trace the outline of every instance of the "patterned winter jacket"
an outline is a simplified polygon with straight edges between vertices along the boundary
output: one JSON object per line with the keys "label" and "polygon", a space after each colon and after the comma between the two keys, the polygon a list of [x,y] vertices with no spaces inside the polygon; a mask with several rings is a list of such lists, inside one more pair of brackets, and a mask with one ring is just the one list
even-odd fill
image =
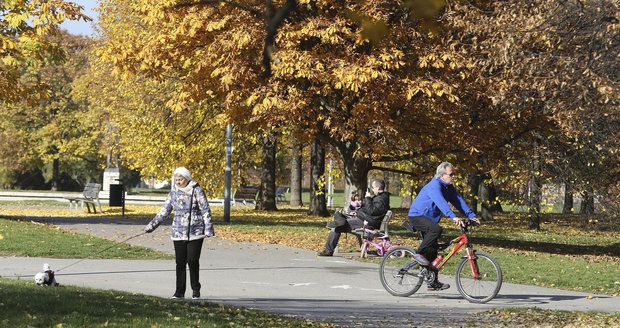
{"label": "patterned winter jacket", "polygon": [[[146,227],[147,229],[152,231],[160,225],[169,215],[174,209],[174,216],[171,229],[171,238],[173,241],[188,240],[195,240],[207,237],[211,237],[215,235],[213,227],[211,213],[207,198],[204,192],[197,183],[193,190],[193,198],[192,193],[188,194],[178,190],[174,190],[170,191],[165,202],[160,211]],[[190,198],[193,203],[191,206],[191,215],[190,212]],[[191,224],[188,223],[191,216]]]}

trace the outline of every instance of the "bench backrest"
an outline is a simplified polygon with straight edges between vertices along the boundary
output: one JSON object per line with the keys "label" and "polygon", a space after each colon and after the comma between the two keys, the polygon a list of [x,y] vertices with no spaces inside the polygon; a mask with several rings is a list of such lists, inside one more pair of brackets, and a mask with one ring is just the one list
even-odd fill
{"label": "bench backrest", "polygon": [[276,195],[282,195],[286,194],[289,190],[289,188],[287,187],[278,187],[276,190]]}
{"label": "bench backrest", "polygon": [[101,184],[95,183],[87,183],[84,189],[83,194],[84,198],[87,199],[98,199],[99,197],[99,193],[101,189]]}
{"label": "bench backrest", "polygon": [[235,199],[256,200],[259,191],[259,187],[249,186],[243,186],[238,189],[237,189],[234,194],[233,198]]}
{"label": "bench backrest", "polygon": [[390,219],[392,218],[393,214],[394,213],[390,210],[388,210],[385,215],[381,225],[381,231],[383,231],[387,237],[388,236],[389,236],[388,228]]}

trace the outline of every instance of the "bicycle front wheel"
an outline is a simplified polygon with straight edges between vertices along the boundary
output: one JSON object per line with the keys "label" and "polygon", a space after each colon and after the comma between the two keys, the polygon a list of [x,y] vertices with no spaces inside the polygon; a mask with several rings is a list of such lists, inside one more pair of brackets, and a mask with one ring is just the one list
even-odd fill
{"label": "bicycle front wheel", "polygon": [[[458,290],[462,296],[470,302],[475,303],[485,303],[493,299],[498,293],[502,284],[502,274],[501,269],[497,261],[489,255],[482,252],[474,251],[474,259],[471,264],[467,257],[463,257],[456,270],[456,283]],[[474,278],[474,272],[477,267],[478,277]]]}
{"label": "bicycle front wheel", "polygon": [[413,258],[414,250],[410,248],[401,246],[392,248],[384,257],[380,266],[380,279],[383,286],[389,293],[395,296],[407,297],[415,293],[420,287],[423,281],[423,276],[420,272],[421,268],[415,259]]}

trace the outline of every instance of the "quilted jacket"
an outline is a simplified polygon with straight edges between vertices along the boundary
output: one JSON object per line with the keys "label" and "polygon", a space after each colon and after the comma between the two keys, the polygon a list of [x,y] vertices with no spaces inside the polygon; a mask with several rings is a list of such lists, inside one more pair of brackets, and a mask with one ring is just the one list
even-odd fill
{"label": "quilted jacket", "polygon": [[171,230],[171,239],[175,241],[186,240],[195,240],[207,237],[211,237],[215,235],[213,227],[211,213],[207,198],[202,188],[197,183],[192,192],[188,194],[179,190],[174,190],[170,191],[160,211],[146,227],[146,229],[151,231],[157,228],[174,210],[174,215]]}

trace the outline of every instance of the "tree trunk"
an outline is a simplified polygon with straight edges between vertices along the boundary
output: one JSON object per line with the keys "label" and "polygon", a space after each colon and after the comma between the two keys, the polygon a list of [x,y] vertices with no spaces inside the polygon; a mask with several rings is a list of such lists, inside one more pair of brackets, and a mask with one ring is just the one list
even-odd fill
{"label": "tree trunk", "polygon": [[302,145],[296,142],[293,146],[292,150],[291,169],[290,194],[291,194],[290,205],[295,206],[303,206],[302,197],[302,150]]}
{"label": "tree trunk", "polygon": [[580,213],[585,215],[589,215],[594,214],[594,197],[592,192],[587,190],[582,193],[582,200],[580,208]]}
{"label": "tree trunk", "polygon": [[483,180],[479,186],[479,191],[481,207],[481,220],[486,221],[493,220],[493,213],[491,205],[491,197],[490,186]]}
{"label": "tree trunk", "polygon": [[468,176],[468,183],[469,191],[467,199],[468,203],[475,212],[479,211],[478,210],[478,199],[480,192],[480,175],[477,173],[470,173]]}
{"label": "tree trunk", "polygon": [[565,214],[571,214],[573,211],[574,202],[573,191],[572,183],[568,182],[565,185],[564,201],[562,213]]}
{"label": "tree trunk", "polygon": [[390,172],[384,171],[383,172],[383,179],[385,183],[385,190],[386,192],[390,192],[389,173]]}
{"label": "tree trunk", "polygon": [[58,191],[60,187],[60,179],[59,164],[59,160],[60,159],[56,158],[53,160],[52,167],[52,171],[51,190],[54,191]]}
{"label": "tree trunk", "polygon": [[529,195],[529,226],[531,229],[540,230],[541,212],[541,173],[542,169],[541,164],[541,160],[539,155],[538,140],[535,140],[533,147],[533,151],[534,155],[532,159],[530,171],[530,178],[528,183]]}
{"label": "tree trunk", "polygon": [[345,187],[344,194],[345,207],[349,205],[352,195],[357,194],[363,198],[368,188],[368,182],[367,177],[372,165],[372,159],[361,157],[353,155],[356,149],[357,145],[353,143],[348,142],[346,143],[337,145],[337,149],[342,157],[344,168]]}
{"label": "tree trunk", "polygon": [[309,214],[312,215],[327,217],[329,213],[327,209],[325,175],[325,149],[318,138],[316,138],[312,146],[311,155],[311,181],[310,204]]}
{"label": "tree trunk", "polygon": [[263,149],[261,179],[261,186],[259,194],[259,202],[255,205],[258,210],[273,211],[277,210],[276,203],[276,152],[277,136],[272,132],[268,132],[263,135]]}

